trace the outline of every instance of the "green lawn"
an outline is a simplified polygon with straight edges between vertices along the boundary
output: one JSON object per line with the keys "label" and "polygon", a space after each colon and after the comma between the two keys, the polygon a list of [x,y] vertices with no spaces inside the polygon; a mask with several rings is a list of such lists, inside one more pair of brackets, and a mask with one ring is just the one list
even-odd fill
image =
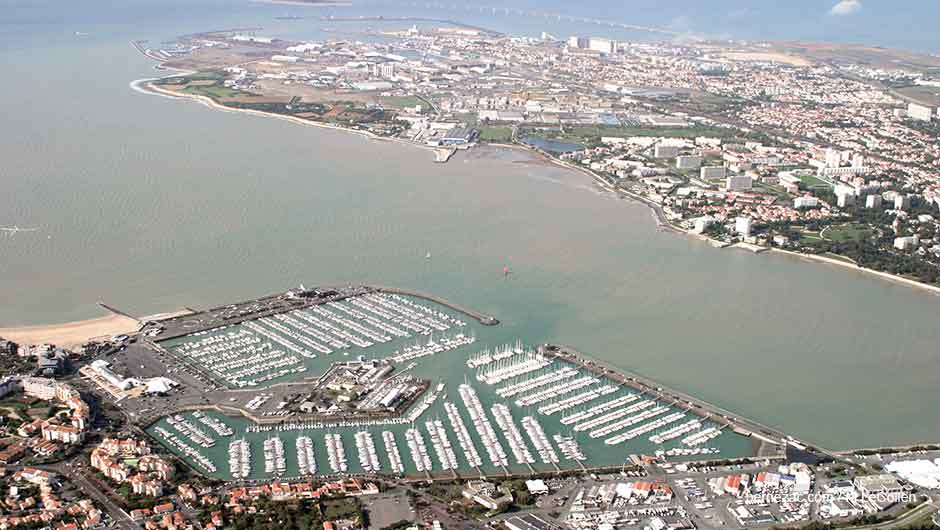
{"label": "green lawn", "polygon": [[495,142],[508,142],[511,138],[512,128],[508,126],[491,126],[488,125],[484,126],[478,126],[479,136],[481,140]]}
{"label": "green lawn", "polygon": [[835,242],[860,241],[869,238],[872,234],[872,230],[868,227],[864,225],[851,223],[827,227],[820,235],[826,239]]}
{"label": "green lawn", "polygon": [[804,175],[799,177],[802,184],[811,189],[816,188],[828,188],[832,187],[828,183],[814,176],[810,175]]}
{"label": "green lawn", "polygon": [[207,96],[215,100],[242,95],[245,93],[231,89],[220,84],[217,85],[205,86],[187,86],[184,90],[185,92],[195,94]]}
{"label": "green lawn", "polygon": [[422,107],[427,107],[427,103],[414,96],[386,96],[377,98],[383,106],[394,108],[414,107],[417,105],[422,105]]}
{"label": "green lawn", "polygon": [[818,241],[822,241],[822,239],[819,232],[815,231],[805,230],[807,229],[801,229],[800,233],[800,238],[809,242]]}

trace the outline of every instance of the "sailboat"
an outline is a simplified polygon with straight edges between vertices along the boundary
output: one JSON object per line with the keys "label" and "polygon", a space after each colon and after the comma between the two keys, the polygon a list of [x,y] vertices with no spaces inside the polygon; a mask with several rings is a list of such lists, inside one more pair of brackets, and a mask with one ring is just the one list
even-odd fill
{"label": "sailboat", "polygon": [[504,265],[503,270],[503,272],[502,270],[504,276],[507,276],[511,274],[511,271],[508,265]]}
{"label": "sailboat", "polygon": [[431,254],[429,250],[426,254],[425,258],[429,260],[432,258]]}

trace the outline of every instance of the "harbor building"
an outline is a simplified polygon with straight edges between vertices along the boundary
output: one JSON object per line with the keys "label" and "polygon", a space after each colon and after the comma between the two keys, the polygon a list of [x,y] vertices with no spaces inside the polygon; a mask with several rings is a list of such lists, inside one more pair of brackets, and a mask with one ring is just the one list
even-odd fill
{"label": "harbor building", "polygon": [[498,487],[493,483],[482,480],[471,480],[466,485],[461,492],[462,496],[492,511],[498,511],[502,510],[512,503],[513,498],[510,492]]}
{"label": "harbor building", "polygon": [[475,140],[477,133],[475,129],[459,126],[452,128],[444,134],[439,143],[446,146],[463,146],[471,143]]}
{"label": "harbor building", "polygon": [[870,502],[875,499],[898,499],[904,492],[903,486],[896,477],[890,474],[879,474],[856,477],[854,480],[854,485],[859,494],[862,499]]}

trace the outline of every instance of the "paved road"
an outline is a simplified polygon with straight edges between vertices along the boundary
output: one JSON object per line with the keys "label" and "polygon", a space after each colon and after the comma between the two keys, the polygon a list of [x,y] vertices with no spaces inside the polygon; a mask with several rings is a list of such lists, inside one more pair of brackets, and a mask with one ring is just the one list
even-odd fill
{"label": "paved road", "polygon": [[937,508],[934,503],[934,499],[930,498],[918,507],[908,512],[899,518],[890,520],[886,522],[874,525],[866,526],[847,527],[842,530],[863,530],[861,529],[872,530],[886,528],[899,528],[935,511]]}
{"label": "paved road", "polygon": [[75,468],[61,464],[56,464],[51,466],[46,466],[47,469],[51,469],[65,477],[70,481],[77,485],[81,491],[89,496],[105,510],[115,523],[116,526],[125,530],[139,530],[140,527],[135,523],[125,511],[121,508],[105,493],[100,490],[97,485],[90,481],[85,475],[88,470],[84,468]]}

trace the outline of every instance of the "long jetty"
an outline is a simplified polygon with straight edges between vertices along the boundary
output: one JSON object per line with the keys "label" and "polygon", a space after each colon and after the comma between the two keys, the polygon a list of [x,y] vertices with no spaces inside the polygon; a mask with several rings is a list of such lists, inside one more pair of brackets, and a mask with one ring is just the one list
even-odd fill
{"label": "long jetty", "polygon": [[[187,335],[197,331],[230,325],[305,308],[376,292],[409,296],[433,302],[463,314],[486,326],[494,326],[499,324],[499,320],[492,316],[451,302],[441,297],[413,290],[395,287],[361,285],[337,287],[327,286],[316,288],[324,294],[308,297],[292,297],[284,293],[274,294],[234,304],[228,304],[167,319],[160,322],[165,331],[151,342],[159,342]],[[233,307],[246,308],[241,311],[232,311]],[[118,312],[114,308],[107,307],[110,311]]]}

